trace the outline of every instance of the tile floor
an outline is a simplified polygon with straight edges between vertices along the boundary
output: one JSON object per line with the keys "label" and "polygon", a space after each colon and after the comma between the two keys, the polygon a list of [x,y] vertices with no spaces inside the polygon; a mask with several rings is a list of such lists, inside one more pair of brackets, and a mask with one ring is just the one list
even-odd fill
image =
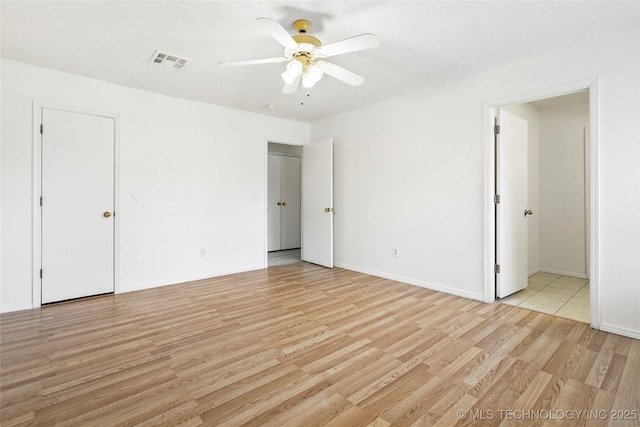
{"label": "tile floor", "polygon": [[[527,288],[500,300],[498,302],[518,306],[532,310],[587,323],[590,321],[589,280],[540,272],[529,277]],[[300,249],[268,252],[268,263],[269,267],[291,264],[301,261]]]}
{"label": "tile floor", "polygon": [[539,272],[529,277],[528,287],[499,301],[503,303],[517,306],[570,319],[590,323],[590,295],[588,279],[584,279]]}
{"label": "tile floor", "polygon": [[301,261],[301,251],[298,247],[298,249],[287,250],[270,252],[268,254],[268,267],[290,264]]}

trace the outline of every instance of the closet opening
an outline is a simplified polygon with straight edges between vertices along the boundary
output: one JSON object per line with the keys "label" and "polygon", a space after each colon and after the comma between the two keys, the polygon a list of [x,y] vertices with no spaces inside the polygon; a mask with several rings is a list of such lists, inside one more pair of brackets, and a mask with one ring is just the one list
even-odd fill
{"label": "closet opening", "polygon": [[301,261],[301,169],[302,147],[272,142],[268,142],[268,147],[267,228],[268,267],[294,263]]}

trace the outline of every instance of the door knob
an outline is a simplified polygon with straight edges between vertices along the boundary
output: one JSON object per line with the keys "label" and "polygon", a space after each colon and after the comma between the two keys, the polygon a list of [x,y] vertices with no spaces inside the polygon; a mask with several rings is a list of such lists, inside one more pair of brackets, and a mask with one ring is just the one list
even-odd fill
{"label": "door knob", "polygon": [[286,202],[282,202],[282,206],[286,206]]}
{"label": "door knob", "polygon": [[328,207],[323,210],[326,212],[331,212],[335,209],[331,208]]}
{"label": "door knob", "polygon": [[280,206],[283,204],[281,202],[277,202],[277,205]]}
{"label": "door knob", "polygon": [[107,211],[103,213],[103,216],[107,218],[111,216],[111,213]]}
{"label": "door knob", "polygon": [[525,218],[527,215],[531,215],[533,214],[532,210],[525,210],[524,213]]}

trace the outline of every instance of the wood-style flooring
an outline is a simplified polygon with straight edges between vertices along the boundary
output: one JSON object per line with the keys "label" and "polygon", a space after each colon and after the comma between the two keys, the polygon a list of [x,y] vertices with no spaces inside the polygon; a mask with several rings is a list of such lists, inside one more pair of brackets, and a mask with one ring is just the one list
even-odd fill
{"label": "wood-style flooring", "polygon": [[504,304],[487,304],[338,268],[331,270],[301,262],[292,265],[135,292],[91,298],[1,315],[0,423],[3,427],[32,425],[91,426],[241,426],[435,426],[588,425],[607,426],[640,425],[640,341],[590,329],[587,324]]}

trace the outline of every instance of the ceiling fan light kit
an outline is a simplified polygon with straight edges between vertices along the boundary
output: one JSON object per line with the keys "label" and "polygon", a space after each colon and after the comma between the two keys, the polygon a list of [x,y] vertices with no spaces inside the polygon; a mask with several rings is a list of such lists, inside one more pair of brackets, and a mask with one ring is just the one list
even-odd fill
{"label": "ceiling fan light kit", "polygon": [[267,63],[288,62],[286,69],[282,72],[281,77],[285,83],[282,92],[288,94],[296,92],[300,84],[307,89],[311,88],[327,74],[337,79],[353,86],[361,85],[364,81],[364,77],[324,60],[324,58],[371,48],[378,46],[380,42],[377,36],[367,33],[330,44],[324,45],[316,37],[306,34],[311,29],[311,23],[307,20],[301,19],[294,22],[293,26],[298,34],[292,36],[277,22],[268,18],[257,18],[258,23],[284,48],[283,57],[271,58],[234,62],[220,62],[221,66],[253,65]]}

